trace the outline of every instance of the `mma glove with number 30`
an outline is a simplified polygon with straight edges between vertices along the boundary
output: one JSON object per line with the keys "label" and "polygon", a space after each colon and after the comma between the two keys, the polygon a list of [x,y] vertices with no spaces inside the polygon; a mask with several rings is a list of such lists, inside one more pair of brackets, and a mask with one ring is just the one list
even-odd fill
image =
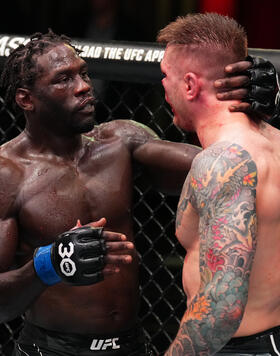
{"label": "mma glove with number 30", "polygon": [[104,279],[102,271],[105,264],[104,258],[106,254],[106,244],[102,237],[103,227],[95,227],[84,226],[60,234],[55,242],[49,245],[37,248],[34,253],[34,267],[37,274],[44,284],[52,285],[62,281],[69,284],[78,286],[94,284]]}

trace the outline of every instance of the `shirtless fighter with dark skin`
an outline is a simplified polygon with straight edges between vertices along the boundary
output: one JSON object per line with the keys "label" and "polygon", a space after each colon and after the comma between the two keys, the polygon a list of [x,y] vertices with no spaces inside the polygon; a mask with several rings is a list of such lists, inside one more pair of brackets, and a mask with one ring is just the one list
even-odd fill
{"label": "shirtless fighter with dark skin", "polygon": [[[21,46],[8,60],[2,79],[2,86],[23,111],[26,119],[26,128],[19,136],[0,147],[0,271],[0,314],[2,323],[25,312],[25,326],[23,335],[17,345],[17,355],[93,355],[147,355],[142,339],[136,331],[138,304],[138,262],[133,243],[132,218],[132,159],[145,166],[156,188],[168,193],[179,193],[193,159],[201,149],[191,145],[160,140],[150,129],[133,121],[117,120],[93,127],[94,99],[85,61],[80,57],[66,38],[50,33],[46,35],[37,34],[25,47]],[[93,238],[98,246],[90,246],[93,256],[88,251],[88,245]],[[27,66],[33,76],[24,76]],[[13,69],[7,69],[13,61]],[[104,230],[93,228],[104,226]],[[61,343],[56,342],[58,337]]]}

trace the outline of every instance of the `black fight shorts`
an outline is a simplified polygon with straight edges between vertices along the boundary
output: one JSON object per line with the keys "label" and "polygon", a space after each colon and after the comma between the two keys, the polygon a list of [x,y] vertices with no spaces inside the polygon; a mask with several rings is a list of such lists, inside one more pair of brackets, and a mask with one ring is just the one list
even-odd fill
{"label": "black fight shorts", "polygon": [[26,322],[18,339],[15,344],[14,356],[152,356],[153,354],[146,341],[142,329],[138,326],[128,331],[119,333],[118,335],[96,335],[92,334],[88,335],[69,334],[47,330]]}
{"label": "black fight shorts", "polygon": [[228,356],[232,355],[245,356],[249,355],[262,356],[280,356],[280,326],[264,331],[260,333],[249,336],[243,337],[233,338],[215,355],[222,356]]}

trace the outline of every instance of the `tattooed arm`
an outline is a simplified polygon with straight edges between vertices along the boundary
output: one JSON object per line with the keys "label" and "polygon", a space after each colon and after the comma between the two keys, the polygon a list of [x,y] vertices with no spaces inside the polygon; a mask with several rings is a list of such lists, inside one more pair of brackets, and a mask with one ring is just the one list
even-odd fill
{"label": "tattooed arm", "polygon": [[256,247],[256,209],[255,200],[256,196],[257,174],[256,166],[249,153],[236,144],[218,143],[207,148],[195,159],[190,173],[188,189],[183,190],[180,206],[184,211],[179,213],[179,224],[189,204],[195,209],[199,217],[200,259],[200,274],[201,282],[199,291],[192,300],[182,319],[177,336],[165,355],[212,355],[219,351],[231,338],[237,330],[242,319],[247,300],[249,278]]}

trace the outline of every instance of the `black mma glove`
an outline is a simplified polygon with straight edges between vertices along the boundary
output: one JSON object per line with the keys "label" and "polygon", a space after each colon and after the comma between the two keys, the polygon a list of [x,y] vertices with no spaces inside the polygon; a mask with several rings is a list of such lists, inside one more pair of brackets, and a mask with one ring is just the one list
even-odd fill
{"label": "black mma glove", "polygon": [[249,92],[247,96],[244,101],[249,103],[253,111],[259,112],[263,114],[271,116],[274,112],[275,108],[275,100],[278,89],[277,74],[275,69],[272,63],[260,57],[249,56],[245,59],[252,63],[252,67],[245,71],[245,74],[249,77],[249,81],[248,88]]}
{"label": "black mma glove", "polygon": [[40,279],[47,285],[52,285],[62,281],[69,284],[78,286],[81,285],[91,285],[104,279],[102,271],[105,264],[104,259],[106,252],[106,246],[102,234],[103,228],[96,228],[84,226],[60,234],[55,242],[49,245],[37,248],[34,253],[33,261],[35,270]]}
{"label": "black mma glove", "polygon": [[276,96],[275,105],[275,109],[273,114],[269,120],[268,121],[271,125],[279,129],[280,129],[280,93],[279,90]]}

